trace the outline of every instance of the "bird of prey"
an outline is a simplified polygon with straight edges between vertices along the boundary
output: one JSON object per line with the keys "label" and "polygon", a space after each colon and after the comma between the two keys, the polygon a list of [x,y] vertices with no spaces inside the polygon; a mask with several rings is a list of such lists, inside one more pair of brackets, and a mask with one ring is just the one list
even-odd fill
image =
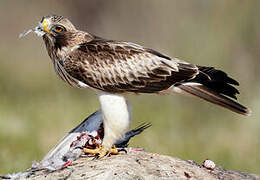
{"label": "bird of prey", "polygon": [[[223,107],[240,114],[247,115],[251,112],[249,109],[233,100],[239,92],[233,85],[240,85],[237,81],[228,76],[225,72],[218,70],[213,67],[194,65],[177,58],[167,56],[157,51],[129,42],[110,40],[105,39],[84,31],[78,30],[66,17],[55,15],[49,15],[42,18],[38,26],[28,32],[32,31],[43,37],[47,51],[53,63],[56,72],[60,78],[72,86],[78,88],[95,90],[98,96],[101,106],[104,122],[104,129],[105,133],[102,146],[93,153],[97,153],[101,157],[105,156],[111,149],[111,147],[118,139],[124,135],[129,126],[131,117],[129,105],[124,94],[131,93],[139,94],[141,93],[164,94],[172,94],[176,93],[189,95],[201,98],[205,100]],[[24,33],[23,36],[29,33]]]}

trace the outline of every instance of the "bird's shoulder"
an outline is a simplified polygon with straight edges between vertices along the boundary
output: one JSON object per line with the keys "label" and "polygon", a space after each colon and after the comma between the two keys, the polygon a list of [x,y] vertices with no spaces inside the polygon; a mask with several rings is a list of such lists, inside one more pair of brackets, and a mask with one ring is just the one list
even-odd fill
{"label": "bird's shoulder", "polygon": [[88,62],[86,63],[94,64],[99,62],[97,61],[101,61],[108,64],[114,61],[135,61],[146,60],[144,61],[151,60],[168,60],[168,62],[174,66],[177,62],[169,57],[152,49],[130,42],[105,39],[94,35],[92,35],[92,39],[86,42],[75,45],[70,52],[67,57],[82,61],[83,60]]}
{"label": "bird's shoulder", "polygon": [[96,52],[102,52],[121,53],[133,54],[137,53],[141,53],[145,52],[145,48],[142,46],[134,43],[122,41],[114,40],[109,40],[98,36],[92,35],[93,39],[90,41],[83,43],[80,44],[79,50],[85,51]]}

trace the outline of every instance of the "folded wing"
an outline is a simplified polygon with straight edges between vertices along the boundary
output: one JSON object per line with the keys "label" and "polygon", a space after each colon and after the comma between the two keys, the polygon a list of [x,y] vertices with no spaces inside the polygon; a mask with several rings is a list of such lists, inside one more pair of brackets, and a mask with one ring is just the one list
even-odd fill
{"label": "folded wing", "polygon": [[132,43],[113,41],[109,41],[97,38],[90,42],[79,45],[79,46],[64,58],[64,68],[72,77],[94,88],[105,91],[115,93],[129,92],[144,93],[152,93],[164,90],[176,83],[193,78],[198,72],[198,68],[194,65],[187,63],[176,58],[172,59],[157,52]]}

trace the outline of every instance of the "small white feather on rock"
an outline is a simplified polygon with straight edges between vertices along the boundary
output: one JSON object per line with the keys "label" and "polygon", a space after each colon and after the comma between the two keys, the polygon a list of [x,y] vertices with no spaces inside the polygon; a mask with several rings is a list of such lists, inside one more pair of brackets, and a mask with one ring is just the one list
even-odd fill
{"label": "small white feather on rock", "polygon": [[208,159],[206,159],[205,161],[204,159],[203,166],[204,167],[208,169],[213,170],[214,170],[215,166],[216,166],[214,162]]}

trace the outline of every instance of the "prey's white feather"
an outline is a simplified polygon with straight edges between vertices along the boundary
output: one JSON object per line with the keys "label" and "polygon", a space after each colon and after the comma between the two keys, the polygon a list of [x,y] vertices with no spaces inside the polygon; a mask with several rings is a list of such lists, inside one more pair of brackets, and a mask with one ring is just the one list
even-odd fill
{"label": "prey's white feather", "polygon": [[101,106],[104,122],[104,130],[105,132],[103,142],[103,146],[106,148],[111,148],[114,142],[123,136],[129,127],[130,123],[130,118],[128,106],[125,97],[121,95],[115,94],[111,94],[103,92],[99,94],[99,99]]}
{"label": "prey's white feather", "polygon": [[37,25],[36,27],[32,29],[28,29],[30,30],[24,32],[20,34],[19,33],[19,38],[23,38],[24,37],[30,33],[33,32],[38,36],[42,37],[46,32],[43,31],[43,26],[40,22],[38,27]]}
{"label": "prey's white feather", "polygon": [[33,31],[33,29],[30,29],[24,32],[19,34],[19,38],[23,38],[24,37]]}
{"label": "prey's white feather", "polygon": [[33,32],[38,36],[42,37],[45,33],[45,32],[39,29],[38,28],[37,26]]}

